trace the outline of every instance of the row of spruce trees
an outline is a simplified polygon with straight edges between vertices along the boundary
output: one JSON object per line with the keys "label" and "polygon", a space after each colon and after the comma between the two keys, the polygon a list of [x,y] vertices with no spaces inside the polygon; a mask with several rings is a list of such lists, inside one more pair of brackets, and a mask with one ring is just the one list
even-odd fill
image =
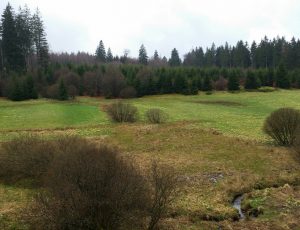
{"label": "row of spruce trees", "polygon": [[83,58],[88,61],[81,63],[71,61],[66,63],[62,61],[68,55],[62,54],[64,58],[60,58],[60,54],[50,54],[43,22],[38,10],[32,15],[27,6],[20,8],[16,14],[14,10],[9,3],[1,16],[0,33],[0,95],[16,101],[44,97],[62,100],[73,98],[78,95],[103,96],[110,98],[120,97],[125,98],[138,97],[146,95],[174,93],[189,94],[197,94],[199,90],[205,91],[220,90],[236,91],[241,89],[254,90],[264,86],[283,88],[300,88],[300,73],[299,69],[300,41],[293,39],[289,43],[283,38],[278,38],[271,40],[264,38],[257,46],[254,41],[250,49],[247,43],[239,41],[236,46],[229,46],[226,42],[225,46],[216,47],[214,44],[204,52],[201,47],[192,50],[184,56],[182,61],[176,48],[172,49],[170,58],[160,57],[157,50],[150,59],[144,45],[140,46],[138,58],[130,58],[127,49],[122,57],[114,56],[110,48],[106,51],[103,41],[99,43],[95,55],[91,56],[87,54],[78,54],[78,58],[72,54],[72,60]]}

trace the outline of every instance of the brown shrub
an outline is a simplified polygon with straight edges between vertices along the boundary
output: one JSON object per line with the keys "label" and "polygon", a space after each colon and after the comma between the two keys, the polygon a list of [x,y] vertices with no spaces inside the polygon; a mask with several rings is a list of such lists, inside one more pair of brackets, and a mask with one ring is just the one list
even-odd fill
{"label": "brown shrub", "polygon": [[178,191],[177,176],[174,172],[174,169],[165,166],[159,165],[155,162],[153,162],[152,165],[151,177],[152,199],[150,211],[150,221],[148,225],[148,230],[152,230],[157,229],[159,220],[166,214],[168,210],[170,205],[173,201],[178,195],[179,189]]}
{"label": "brown shrub", "polygon": [[130,86],[127,87],[121,90],[120,95],[119,94],[120,98],[125,98],[123,99],[130,98],[135,98],[137,95],[137,93],[134,87]]}
{"label": "brown shrub", "polygon": [[114,66],[110,65],[111,66],[108,66],[104,75],[102,83],[102,87],[103,95],[107,98],[115,98],[119,97],[121,91],[126,85],[125,78],[120,69]]}
{"label": "brown shrub", "polygon": [[296,131],[297,129],[300,125],[300,114],[299,110],[294,109],[290,108],[281,108],[272,113],[271,114],[265,121],[263,129],[265,133],[269,135],[278,145],[287,146],[288,146],[292,145],[296,137]]}
{"label": "brown shrub", "polygon": [[160,109],[150,109],[145,113],[146,117],[149,122],[154,124],[158,124],[166,122],[166,121],[168,118],[167,114],[163,111]]}
{"label": "brown shrub", "polygon": [[227,89],[228,81],[228,80],[221,76],[215,83],[215,85],[214,85],[216,90],[221,91],[223,91]]}
{"label": "brown shrub", "polygon": [[55,146],[53,142],[42,140],[34,136],[23,136],[16,139],[6,143],[2,144],[2,150],[0,153],[0,177],[3,181],[8,182],[14,182],[25,179],[30,179],[34,180],[38,182],[47,170],[50,163],[53,158],[53,155],[55,151]]}
{"label": "brown shrub", "polygon": [[107,112],[113,121],[118,122],[135,122],[137,119],[137,109],[135,106],[119,101],[108,106],[107,108]]}
{"label": "brown shrub", "polygon": [[125,159],[121,157],[116,149],[105,146],[97,146],[85,140],[80,139],[72,144],[70,142],[63,150],[63,154],[58,154],[53,161],[45,178],[45,184],[46,190],[38,195],[36,201],[37,219],[35,223],[36,226],[44,226],[49,229],[117,229],[121,226],[142,226],[145,222],[151,198],[149,186],[145,179],[131,161]]}

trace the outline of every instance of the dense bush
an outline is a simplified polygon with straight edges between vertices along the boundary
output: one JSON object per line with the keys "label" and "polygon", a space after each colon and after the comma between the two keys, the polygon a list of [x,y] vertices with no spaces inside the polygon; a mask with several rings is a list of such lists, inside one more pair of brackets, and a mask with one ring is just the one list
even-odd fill
{"label": "dense bush", "polygon": [[136,107],[130,104],[119,101],[119,102],[114,103],[109,105],[107,108],[107,112],[113,121],[118,122],[135,122],[137,119],[138,114],[137,109]]}
{"label": "dense bush", "polygon": [[116,149],[105,146],[98,146],[82,139],[78,139],[75,143],[67,145],[64,149],[62,154],[57,154],[50,166],[44,181],[45,191],[40,192],[36,199],[34,210],[36,219],[34,224],[38,227],[44,226],[45,229],[117,229],[121,226],[129,226],[139,228],[146,228],[142,226],[145,222],[148,210],[151,206],[151,196],[149,184],[132,162],[121,157]]}
{"label": "dense bush", "polygon": [[25,136],[3,144],[2,146],[2,150],[0,153],[0,179],[6,182],[13,182],[24,179],[30,179],[34,180],[39,181],[46,171],[49,164],[53,158],[53,155],[55,151],[55,146],[53,142],[48,141],[44,141],[36,137],[30,136]]}
{"label": "dense bush", "polygon": [[272,113],[266,120],[263,128],[264,132],[270,136],[277,144],[285,146],[289,146],[292,145],[295,139],[296,135],[296,130],[299,128],[300,124],[300,114],[299,110],[294,109],[290,108],[281,108]]}
{"label": "dense bush", "polygon": [[107,98],[115,98],[119,97],[121,91],[126,87],[125,78],[121,71],[115,66],[109,65],[104,75],[102,82],[102,89],[103,95]]}
{"label": "dense bush", "polygon": [[61,137],[55,140],[45,140],[30,136],[19,138],[3,144],[3,148],[0,154],[0,180],[12,182],[22,179],[34,179],[41,186],[28,213],[28,216],[32,229],[120,229],[157,229],[159,220],[166,214],[171,203],[178,194],[177,177],[173,169],[158,164],[154,162],[151,169],[142,171],[136,165],[132,159],[123,157],[116,148],[100,145],[79,137]]}
{"label": "dense bush", "polygon": [[157,124],[163,123],[166,122],[166,121],[168,117],[166,113],[160,109],[157,109],[153,108],[155,109],[150,109],[147,111],[146,111],[145,115],[147,119],[150,123]]}

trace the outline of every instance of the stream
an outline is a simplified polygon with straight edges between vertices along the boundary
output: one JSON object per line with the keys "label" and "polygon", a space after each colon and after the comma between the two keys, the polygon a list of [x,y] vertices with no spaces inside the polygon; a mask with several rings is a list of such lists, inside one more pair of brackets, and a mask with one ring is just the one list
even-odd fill
{"label": "stream", "polygon": [[233,207],[238,210],[240,216],[240,220],[244,219],[245,217],[245,216],[242,211],[241,206],[242,201],[243,199],[243,195],[238,195],[238,197],[237,195],[233,201]]}

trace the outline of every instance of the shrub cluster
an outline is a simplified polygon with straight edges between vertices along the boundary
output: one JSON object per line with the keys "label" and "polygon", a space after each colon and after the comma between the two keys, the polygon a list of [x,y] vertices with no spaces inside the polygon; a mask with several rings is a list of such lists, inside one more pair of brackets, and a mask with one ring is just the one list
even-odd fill
{"label": "shrub cluster", "polygon": [[134,106],[130,104],[119,101],[119,102],[114,103],[109,105],[107,108],[108,115],[110,116],[113,121],[118,122],[135,122],[137,119],[138,114],[137,112],[137,108]]}
{"label": "shrub cluster", "polygon": [[121,156],[117,149],[106,145],[98,145],[85,139],[74,137],[63,137],[58,140],[42,140],[35,137],[23,137],[4,144],[4,149],[0,152],[1,166],[0,179],[31,179],[39,181],[40,189],[29,212],[31,228],[36,229],[82,229],[157,229],[159,220],[166,214],[170,205],[177,193],[177,178],[172,169],[153,163],[150,171],[142,171],[135,165],[133,160]]}
{"label": "shrub cluster", "polygon": [[299,129],[300,125],[300,111],[295,109],[289,108],[282,108],[273,112],[265,121],[263,129],[266,134],[268,135],[279,145],[285,146],[289,146],[293,144],[295,140],[296,136],[297,129]]}
{"label": "shrub cluster", "polygon": [[149,122],[154,124],[158,124],[166,122],[167,118],[168,118],[166,113],[160,109],[153,108],[155,109],[150,109],[145,113],[146,117]]}

